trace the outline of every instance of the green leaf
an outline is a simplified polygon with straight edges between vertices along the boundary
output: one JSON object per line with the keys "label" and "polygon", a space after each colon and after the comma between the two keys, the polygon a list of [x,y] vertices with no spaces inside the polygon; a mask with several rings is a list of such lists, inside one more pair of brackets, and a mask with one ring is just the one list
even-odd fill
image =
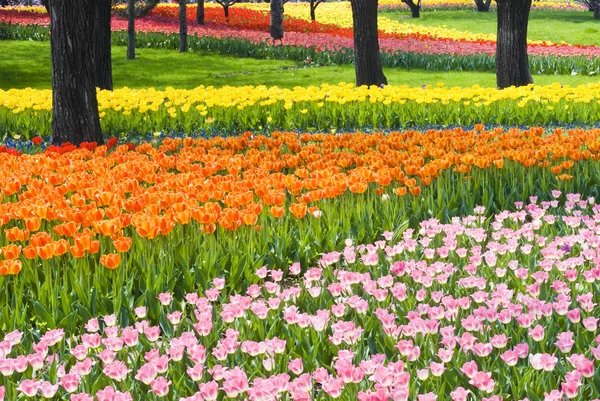
{"label": "green leaf", "polygon": [[49,312],[47,308],[36,300],[33,300],[34,311],[37,318],[47,324],[48,328],[52,329],[56,328],[54,320],[52,316]]}

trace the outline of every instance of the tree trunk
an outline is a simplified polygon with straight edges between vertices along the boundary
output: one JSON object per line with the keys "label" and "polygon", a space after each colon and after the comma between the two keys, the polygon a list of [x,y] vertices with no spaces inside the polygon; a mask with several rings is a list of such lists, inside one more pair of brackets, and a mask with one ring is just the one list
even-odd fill
{"label": "tree trunk", "polygon": [[94,63],[96,72],[96,86],[102,89],[109,90],[113,90],[112,73],[111,48],[111,12],[112,0],[96,0],[96,13],[94,21],[95,55]]}
{"label": "tree trunk", "polygon": [[375,85],[379,86],[387,84],[387,80],[383,72],[380,56],[378,40],[378,29],[377,22],[378,0],[351,0],[353,19],[356,80],[357,86],[366,85]]}
{"label": "tree trunk", "polygon": [[94,16],[96,9],[92,0],[50,0],[49,4],[51,20],[51,44],[53,101],[52,110],[52,129],[53,143],[58,144],[69,142],[78,146],[81,142],[95,142],[102,143],[103,139],[100,127],[95,81],[94,56]]}
{"label": "tree trunk", "polygon": [[205,19],[204,4],[204,0],[198,0],[197,5],[197,9],[196,20],[197,24],[201,25],[205,25]]}
{"label": "tree trunk", "polygon": [[402,0],[404,3],[408,5],[411,11],[412,17],[413,18],[420,18],[420,13],[421,5],[419,0],[418,3],[416,3],[415,4],[413,0]]}
{"label": "tree trunk", "polygon": [[477,11],[480,12],[489,12],[490,7],[491,3],[491,0],[475,0],[475,3],[477,7]]}
{"label": "tree trunk", "polygon": [[179,0],[179,18],[180,26],[179,37],[180,41],[179,52],[187,52],[188,48],[187,17],[187,0]]}
{"label": "tree trunk", "polygon": [[229,6],[227,5],[225,5],[223,6],[224,10],[224,14],[226,19],[230,18],[229,17]]}
{"label": "tree trunk", "polygon": [[533,83],[533,80],[529,70],[527,47],[527,31],[529,14],[532,0],[497,0],[497,7],[498,29],[496,51],[496,64],[497,86],[500,88],[505,88],[511,86],[524,86]]}
{"label": "tree trunk", "polygon": [[283,13],[284,13],[282,0],[270,0],[270,35],[274,43],[277,40],[282,40],[284,36],[283,19]]}
{"label": "tree trunk", "polygon": [[311,21],[316,21],[316,13],[315,13],[317,5],[316,0],[310,0],[310,15]]}
{"label": "tree trunk", "polygon": [[594,18],[596,19],[600,19],[600,6],[594,9]]}
{"label": "tree trunk", "polygon": [[130,60],[135,59],[136,47],[135,40],[136,42],[135,23],[135,0],[128,0],[127,14],[128,22],[128,35],[127,58]]}

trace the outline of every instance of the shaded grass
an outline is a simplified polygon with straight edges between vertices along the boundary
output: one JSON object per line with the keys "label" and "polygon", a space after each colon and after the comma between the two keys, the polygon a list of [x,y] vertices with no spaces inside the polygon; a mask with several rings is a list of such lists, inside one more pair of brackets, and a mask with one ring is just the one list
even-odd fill
{"label": "shaded grass", "polygon": [[[530,14],[528,37],[532,40],[549,41],[555,43],[565,42],[570,44],[593,45],[600,45],[600,20],[593,19],[593,13],[585,11],[560,11],[532,10]],[[424,26],[443,26],[461,31],[465,31],[488,34],[496,34],[497,28],[497,16],[494,9],[487,13],[478,12],[474,10],[447,10],[437,11],[423,10],[419,19],[412,19],[408,11],[398,11],[382,13],[383,16],[403,22],[408,22]]]}
{"label": "shaded grass", "polygon": [[[176,51],[151,49],[138,49],[138,59],[130,61],[126,60],[124,47],[113,47],[113,70],[115,87],[145,88],[150,87],[163,89],[169,86],[188,89],[203,85],[222,86],[261,85],[287,87],[317,85],[323,83],[336,84],[340,82],[354,82],[355,76],[353,65],[341,66],[298,68],[294,62],[277,60],[261,60],[223,56],[193,52],[182,54]],[[26,41],[0,41],[0,89],[21,88],[30,87],[40,89],[51,88],[51,71],[49,43]],[[399,85],[420,86],[425,84],[434,85],[442,81],[448,86],[458,86],[465,87],[477,84],[483,87],[495,87],[495,77],[494,73],[446,72],[415,70],[385,69],[390,84]],[[536,83],[545,84],[556,82],[563,84],[576,85],[595,82],[600,78],[573,76],[535,76]]]}

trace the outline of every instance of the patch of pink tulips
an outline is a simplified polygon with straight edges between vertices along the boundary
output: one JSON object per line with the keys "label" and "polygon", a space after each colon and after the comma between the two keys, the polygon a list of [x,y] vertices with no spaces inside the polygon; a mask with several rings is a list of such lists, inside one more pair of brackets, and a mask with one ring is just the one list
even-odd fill
{"label": "patch of pink tulips", "polygon": [[422,222],[417,230],[386,232],[375,244],[355,245],[349,238],[344,249],[327,253],[313,266],[290,265],[290,277],[264,267],[255,272],[262,284],[249,286],[243,294],[226,295],[227,282],[216,277],[207,291],[186,294],[181,300],[169,293],[158,294],[160,317],[156,323],[147,319],[147,307],[142,300],[132,307],[136,321],[126,325],[115,315],[92,317],[78,335],[68,335],[62,329],[46,330],[33,327],[4,334],[0,343],[0,399],[69,399],[73,401],[168,400],[194,401],[228,399],[259,401],[292,400],[428,401],[591,400],[600,399],[600,336],[598,332],[600,264],[600,208],[593,200],[553,191],[551,201],[516,202],[514,209],[487,216],[484,207],[477,207],[474,215],[454,218],[446,225],[433,218]]}

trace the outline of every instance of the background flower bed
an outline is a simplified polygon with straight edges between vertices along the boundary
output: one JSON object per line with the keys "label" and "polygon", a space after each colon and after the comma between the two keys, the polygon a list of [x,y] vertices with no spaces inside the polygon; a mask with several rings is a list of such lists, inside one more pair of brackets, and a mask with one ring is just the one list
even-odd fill
{"label": "background flower bed", "polygon": [[[285,46],[272,46],[268,32],[269,21],[267,13],[241,8],[232,10],[230,21],[226,24],[220,9],[211,7],[207,9],[209,26],[189,25],[191,49],[247,57],[288,59],[303,63],[308,59],[321,65],[340,64],[351,64],[353,59],[352,30],[331,24],[311,23],[298,18],[287,18]],[[421,32],[418,26],[406,32],[390,30],[381,32],[382,63],[387,67],[415,68],[438,70],[495,71],[495,42],[491,38],[449,35]],[[557,45],[544,42],[534,42],[529,45],[532,72],[536,74],[580,74],[585,75],[600,74],[600,47],[563,44]],[[174,49],[178,47],[176,8],[168,6],[159,8],[154,14],[137,21],[137,30],[148,34],[137,39],[139,47],[167,48]],[[0,22],[9,23],[0,25],[0,39],[48,40],[47,29],[42,27],[49,21],[43,14],[11,11],[0,11]],[[115,16],[113,25],[115,31],[114,44],[126,45],[126,21]],[[193,18],[194,8],[190,7],[190,18]]]}

